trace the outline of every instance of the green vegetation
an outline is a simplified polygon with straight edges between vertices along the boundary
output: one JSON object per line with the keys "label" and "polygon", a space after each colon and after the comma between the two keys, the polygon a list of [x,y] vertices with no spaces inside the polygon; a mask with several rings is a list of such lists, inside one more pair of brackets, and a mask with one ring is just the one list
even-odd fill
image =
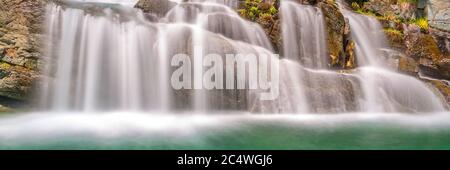
{"label": "green vegetation", "polygon": [[[399,15],[395,14],[392,12],[385,12],[381,14],[380,15],[380,11],[370,11],[372,10],[366,8],[364,4],[368,1],[366,0],[349,0],[347,1],[351,4],[351,8],[357,13],[364,15],[372,16],[385,23],[395,23],[396,27],[398,27],[398,25],[405,24],[412,24],[416,25],[421,28],[422,33],[423,32],[427,32],[429,28],[428,20],[425,18],[403,18]],[[395,5],[395,4],[399,5],[404,3],[408,3],[413,5],[414,7],[418,2],[418,0],[392,0],[388,1],[388,5],[390,4]],[[390,32],[388,33],[392,33],[394,32]],[[397,28],[392,28],[395,29]]]}
{"label": "green vegetation", "polygon": [[418,0],[397,0],[398,3],[412,3],[417,4],[418,2]]}
{"label": "green vegetation", "polygon": [[382,31],[384,31],[388,39],[391,46],[397,48],[402,48],[404,43],[404,33],[400,30],[392,28],[386,28]]}
{"label": "green vegetation", "polygon": [[412,20],[411,19],[410,24],[412,24],[416,25],[420,27],[422,31],[428,31],[429,27],[428,19],[424,18],[420,18],[416,19]]}
{"label": "green vegetation", "polygon": [[385,32],[390,34],[399,35],[403,35],[403,33],[399,30],[391,28],[386,28],[388,29],[384,29]]}
{"label": "green vegetation", "polygon": [[278,13],[278,10],[271,4],[264,2],[261,1],[263,0],[245,0],[244,8],[239,10],[240,15],[250,20],[255,21],[259,18],[269,18],[269,16],[271,16],[270,18]]}

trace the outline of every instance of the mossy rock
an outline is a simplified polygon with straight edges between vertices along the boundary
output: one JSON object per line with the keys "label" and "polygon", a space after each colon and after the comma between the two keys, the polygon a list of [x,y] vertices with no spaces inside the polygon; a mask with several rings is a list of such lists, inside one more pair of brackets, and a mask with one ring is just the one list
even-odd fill
{"label": "mossy rock", "polygon": [[345,28],[346,24],[345,19],[343,15],[335,4],[325,1],[327,2],[319,2],[318,5],[322,11],[325,20],[327,40],[327,44],[329,56],[330,61],[329,62],[331,67],[343,67],[346,65],[345,58],[344,40]]}
{"label": "mossy rock", "polygon": [[405,43],[404,39],[405,39],[404,35],[402,31],[396,29],[388,28],[389,29],[384,29],[385,34],[389,41],[390,46],[396,49],[404,49],[406,48],[404,44]]}
{"label": "mossy rock", "polygon": [[429,84],[436,88],[442,95],[448,104],[450,104],[450,85],[447,83],[443,81],[437,80],[428,80]]}
{"label": "mossy rock", "polygon": [[427,34],[410,34],[412,35],[408,35],[406,44],[407,46],[407,54],[413,58],[417,60],[421,58],[426,58],[432,60],[433,62],[437,62],[441,60],[442,58],[442,54],[437,43],[433,37],[431,35]]}

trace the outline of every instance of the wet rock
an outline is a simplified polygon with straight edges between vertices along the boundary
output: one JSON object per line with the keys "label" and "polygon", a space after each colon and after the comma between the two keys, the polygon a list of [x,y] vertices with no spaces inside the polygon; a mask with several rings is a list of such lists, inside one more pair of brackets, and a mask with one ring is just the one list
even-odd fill
{"label": "wet rock", "polygon": [[418,64],[413,58],[407,57],[400,57],[398,61],[398,69],[399,71],[413,76],[417,75],[418,71],[419,71]]}
{"label": "wet rock", "polygon": [[361,90],[361,83],[356,77],[348,76],[344,74],[335,75],[333,74],[323,74],[311,72],[307,72],[304,82],[305,82],[305,92],[306,97],[312,112],[323,113],[355,112],[361,109],[359,103],[358,98],[362,97],[363,92]]}
{"label": "wet rock", "polygon": [[447,79],[450,79],[450,58],[448,57],[446,58],[445,58],[437,62],[436,64],[439,71],[440,76]]}
{"label": "wet rock", "polygon": [[350,69],[356,68],[356,55],[355,50],[356,46],[354,41],[350,40],[347,44],[345,50],[346,57],[345,60],[345,68]]}
{"label": "wet rock", "polygon": [[390,28],[388,29],[384,29],[384,31],[391,47],[395,49],[404,50],[405,48],[405,46],[404,35],[402,31],[395,29]]}
{"label": "wet rock", "polygon": [[317,5],[322,11],[324,15],[326,28],[327,42],[328,49],[330,61],[330,66],[333,67],[343,68],[346,64],[345,59],[345,55],[344,36],[346,24],[344,17],[337,6],[334,3],[320,2]]}
{"label": "wet rock", "polygon": [[143,12],[148,13],[152,13],[156,14],[160,16],[164,16],[172,7],[176,6],[176,3],[168,0],[139,0],[135,6],[135,8],[138,8],[142,10]]}
{"label": "wet rock", "polygon": [[428,82],[431,86],[435,87],[442,96],[447,103],[450,103],[450,85],[448,81],[438,80],[422,80]]}

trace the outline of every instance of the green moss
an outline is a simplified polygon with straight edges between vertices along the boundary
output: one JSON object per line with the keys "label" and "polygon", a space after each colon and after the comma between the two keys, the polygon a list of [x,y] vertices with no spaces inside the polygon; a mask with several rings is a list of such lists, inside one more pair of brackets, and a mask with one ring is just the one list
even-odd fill
{"label": "green moss", "polygon": [[390,28],[386,28],[388,29],[384,29],[384,31],[389,41],[391,46],[397,48],[404,48],[404,35],[402,31],[396,29]]}
{"label": "green moss", "polygon": [[269,10],[269,14],[274,15],[278,13],[278,10],[273,6],[271,6]]}
{"label": "green moss", "polygon": [[410,55],[416,59],[425,58],[425,59],[429,59],[433,61],[433,63],[438,63],[442,58],[442,54],[437,43],[433,37],[431,35],[427,34],[421,34],[417,39],[416,41],[412,42],[411,43],[412,46],[408,48]]}
{"label": "green moss", "polygon": [[0,69],[3,70],[7,70],[12,66],[10,64],[5,62],[1,62],[0,65]]}
{"label": "green moss", "polygon": [[250,20],[255,21],[262,17],[269,18],[266,16],[272,16],[271,18],[278,13],[278,10],[271,4],[264,2],[261,1],[263,0],[246,0],[242,9],[239,9],[238,11],[241,16]]}

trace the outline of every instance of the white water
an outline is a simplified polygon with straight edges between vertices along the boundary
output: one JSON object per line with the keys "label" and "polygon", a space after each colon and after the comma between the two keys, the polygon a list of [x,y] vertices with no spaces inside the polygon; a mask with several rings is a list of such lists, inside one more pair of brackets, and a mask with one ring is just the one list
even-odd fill
{"label": "white water", "polygon": [[[300,113],[391,112],[440,112],[445,110],[442,101],[428,86],[414,78],[386,69],[382,50],[388,48],[380,25],[375,19],[351,13],[342,9],[344,14],[350,21],[352,36],[356,43],[356,51],[359,69],[342,73],[327,69],[327,48],[324,18],[319,8],[303,5],[289,1],[282,1],[281,8],[283,40],[283,58],[280,63],[280,97],[274,101],[257,101],[255,93],[249,90],[204,90],[202,84],[202,76],[205,70],[201,65],[204,54],[214,53],[221,54],[236,53],[271,54],[272,49],[271,44],[260,26],[243,19],[231,8],[220,2],[189,1],[179,2],[165,16],[154,21],[148,21],[143,13],[135,9],[118,7],[106,8],[92,12],[68,7],[64,8],[50,4],[48,11],[48,24],[51,35],[50,40],[57,46],[50,49],[54,65],[50,65],[47,72],[54,77],[53,81],[48,81],[43,91],[45,109],[64,111],[70,110],[87,111],[113,111],[117,110],[136,111],[162,110],[167,111],[204,111],[239,110],[272,113],[279,112]],[[174,68],[169,65],[171,56],[179,53],[187,53],[193,58],[193,90],[173,90],[170,85],[170,76]],[[279,60],[273,56],[270,60]]]}
{"label": "white water", "polygon": [[[224,5],[213,3],[186,2],[180,3],[168,12],[166,16],[154,22],[147,21],[145,15],[137,9],[118,7],[106,8],[95,11],[86,11],[76,8],[65,8],[55,5],[48,5],[48,27],[51,34],[50,39],[55,46],[50,47],[50,57],[55,64],[49,66],[46,71],[54,79],[47,82],[43,91],[44,108],[52,110],[82,110],[86,111],[103,110],[182,110],[190,109],[202,110],[219,107],[227,109],[229,104],[220,103],[221,97],[212,99],[206,90],[202,90],[202,55],[213,53],[221,54],[248,53],[266,53],[271,55],[271,45],[260,26],[242,19],[231,9]],[[180,53],[192,54],[194,67],[193,73],[195,90],[174,91],[170,84],[170,77],[174,68],[170,66],[171,56]],[[230,108],[245,108],[247,98],[241,97],[236,105]],[[247,91],[237,93],[246,96]],[[227,24],[231,27],[222,27]]]}
{"label": "white water", "polygon": [[[168,65],[170,57],[177,53],[188,53],[197,58],[199,53],[272,53],[270,43],[260,27],[242,19],[230,8],[221,4],[196,3],[180,3],[165,16],[150,22],[140,10],[118,7],[107,8],[92,12],[78,8],[63,7],[52,5],[48,6],[48,22],[50,63],[45,71],[54,77],[44,84],[42,91],[43,112],[2,116],[0,120],[0,146],[11,146],[29,143],[33,145],[55,139],[59,144],[63,138],[106,138],[106,145],[111,144],[112,140],[130,139],[138,142],[143,136],[156,140],[181,141],[194,140],[201,144],[204,133],[215,129],[242,128],[238,131],[247,131],[250,124],[259,123],[265,126],[272,124],[314,129],[325,128],[333,133],[335,129],[353,123],[363,126],[373,122],[381,126],[396,125],[408,130],[447,130],[449,126],[449,114],[445,112],[441,99],[426,85],[415,78],[397,73],[384,67],[384,57],[380,51],[386,48],[380,25],[373,19],[345,12],[351,23],[352,35],[357,44],[357,54],[359,69],[343,73],[326,68],[327,58],[322,13],[316,8],[285,1],[281,4],[283,20],[284,58],[280,63],[280,96],[278,100],[266,102],[259,101],[253,92],[246,90],[212,91],[196,90],[173,91],[169,78],[173,68]],[[221,112],[216,115],[201,113],[207,109]],[[427,112],[435,114],[418,115],[403,114],[403,113]],[[203,72],[202,68],[195,67],[197,76]],[[255,115],[254,112],[271,113],[266,115]],[[337,114],[318,114],[314,113],[341,113]],[[370,137],[366,142],[372,145]],[[247,134],[255,135],[250,130]],[[274,115],[279,112],[287,114]],[[201,48],[195,49],[195,44]]]}
{"label": "white water", "polygon": [[446,113],[438,113],[430,115],[386,114],[381,113],[375,114],[366,114],[362,113],[329,115],[307,114],[260,115],[256,115],[249,113],[238,113],[229,115],[219,115],[185,114],[177,115],[158,112],[145,113],[129,112],[111,112],[107,114],[82,114],[86,112],[70,112],[59,114],[55,114],[46,112],[42,113],[28,114],[20,116],[3,117],[0,120],[0,146],[18,145],[29,143],[41,144],[47,140],[51,141],[74,137],[92,137],[100,142],[104,142],[108,144],[112,143],[116,140],[125,139],[134,139],[139,144],[139,139],[147,137],[156,141],[162,139],[180,141],[196,140],[201,142],[202,136],[207,132],[215,131],[216,134],[233,128],[242,131],[254,124],[280,124],[287,127],[294,128],[298,127],[305,128],[312,127],[316,129],[326,128],[331,130],[353,124],[363,125],[374,124],[382,126],[392,126],[412,130],[410,131],[419,130],[425,131],[428,129],[439,131],[439,129],[446,130],[450,127],[450,115]]}
{"label": "white water", "polygon": [[440,98],[438,98],[434,92],[422,82],[412,77],[397,73],[391,70],[387,66],[387,56],[383,55],[382,51],[389,48],[386,38],[381,25],[375,18],[355,14],[344,9],[341,9],[345,17],[349,19],[352,35],[352,39],[354,39],[356,44],[356,53],[360,70],[359,76],[364,80],[363,89],[365,96],[364,108],[370,112],[377,112],[381,111],[396,112],[401,111],[406,112],[423,111],[427,112],[438,111],[443,111],[444,107]]}
{"label": "white water", "polygon": [[300,5],[295,2],[287,1],[281,4],[280,12],[282,10],[282,28],[284,44],[283,51],[283,55],[287,58],[294,60],[298,60],[304,67],[313,68],[320,68],[322,69],[327,67],[327,60],[326,55],[327,47],[326,47],[324,18],[320,9],[309,5]]}
{"label": "white water", "polygon": [[344,16],[349,19],[353,39],[356,44],[356,52],[358,64],[358,69],[344,73],[326,70],[328,61],[326,52],[327,48],[323,17],[319,8],[299,4],[292,1],[283,1],[281,5],[281,14],[283,23],[284,57],[288,59],[284,72],[281,91],[282,96],[280,108],[295,112],[358,112],[367,112],[371,113],[380,112],[437,112],[445,110],[441,98],[426,85],[415,78],[397,73],[388,69],[386,60],[388,56],[384,56],[383,50],[388,49],[388,45],[380,24],[376,19],[352,13],[343,9]]}

